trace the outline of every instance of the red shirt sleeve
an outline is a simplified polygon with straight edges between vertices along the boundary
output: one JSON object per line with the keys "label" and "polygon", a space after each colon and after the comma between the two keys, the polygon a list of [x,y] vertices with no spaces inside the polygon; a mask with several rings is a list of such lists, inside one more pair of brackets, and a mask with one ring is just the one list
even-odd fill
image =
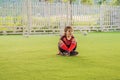
{"label": "red shirt sleeve", "polygon": [[74,51],[73,50],[76,46],[76,42],[75,38],[73,38],[70,46],[68,50],[68,52]]}

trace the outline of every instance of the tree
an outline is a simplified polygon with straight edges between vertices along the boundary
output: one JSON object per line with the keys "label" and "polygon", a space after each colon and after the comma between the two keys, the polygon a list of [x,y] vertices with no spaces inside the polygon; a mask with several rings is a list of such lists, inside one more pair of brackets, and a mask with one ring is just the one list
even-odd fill
{"label": "tree", "polygon": [[77,1],[75,0],[62,0],[62,2],[70,2],[71,5],[74,1]]}
{"label": "tree", "polygon": [[112,0],[111,4],[114,5],[120,5],[120,0]]}
{"label": "tree", "polygon": [[81,4],[89,5],[93,5],[94,1],[92,0],[81,0]]}
{"label": "tree", "polygon": [[105,0],[100,0],[99,2],[98,0],[98,5],[106,4],[108,2]]}

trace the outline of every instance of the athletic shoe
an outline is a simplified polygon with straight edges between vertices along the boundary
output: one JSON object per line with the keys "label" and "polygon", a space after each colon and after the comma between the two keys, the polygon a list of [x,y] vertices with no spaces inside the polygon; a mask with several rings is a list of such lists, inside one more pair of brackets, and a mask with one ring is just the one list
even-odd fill
{"label": "athletic shoe", "polygon": [[70,54],[70,56],[75,56],[79,54],[77,51],[72,51]]}
{"label": "athletic shoe", "polygon": [[63,55],[66,56],[70,56],[70,53],[67,52],[63,52]]}

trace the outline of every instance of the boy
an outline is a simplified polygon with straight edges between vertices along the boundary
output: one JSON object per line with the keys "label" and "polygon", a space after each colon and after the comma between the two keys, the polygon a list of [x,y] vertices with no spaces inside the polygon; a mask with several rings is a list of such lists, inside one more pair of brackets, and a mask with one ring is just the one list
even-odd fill
{"label": "boy", "polygon": [[64,30],[64,35],[61,37],[59,42],[58,45],[59,52],[58,55],[69,56],[73,56],[78,54],[79,53],[75,51],[77,46],[77,43],[72,33],[73,31],[72,27],[70,26],[66,26]]}

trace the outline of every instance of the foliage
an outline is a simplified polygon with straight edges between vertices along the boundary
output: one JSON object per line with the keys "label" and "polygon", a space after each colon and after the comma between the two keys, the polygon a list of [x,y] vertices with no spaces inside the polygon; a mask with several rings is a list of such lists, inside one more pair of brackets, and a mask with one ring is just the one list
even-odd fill
{"label": "foliage", "polygon": [[112,0],[111,4],[114,5],[119,5],[120,7],[120,0]]}
{"label": "foliage", "polygon": [[0,26],[22,26],[23,25],[22,22],[22,17],[20,16],[15,17],[7,16],[5,17],[0,17]]}
{"label": "foliage", "polygon": [[73,2],[77,1],[75,0],[63,0],[63,2],[70,2],[70,4]]}
{"label": "foliage", "polygon": [[106,0],[99,0],[97,4],[99,5],[106,4]]}
{"label": "foliage", "polygon": [[81,4],[89,5],[93,5],[94,1],[92,0],[81,0]]}

